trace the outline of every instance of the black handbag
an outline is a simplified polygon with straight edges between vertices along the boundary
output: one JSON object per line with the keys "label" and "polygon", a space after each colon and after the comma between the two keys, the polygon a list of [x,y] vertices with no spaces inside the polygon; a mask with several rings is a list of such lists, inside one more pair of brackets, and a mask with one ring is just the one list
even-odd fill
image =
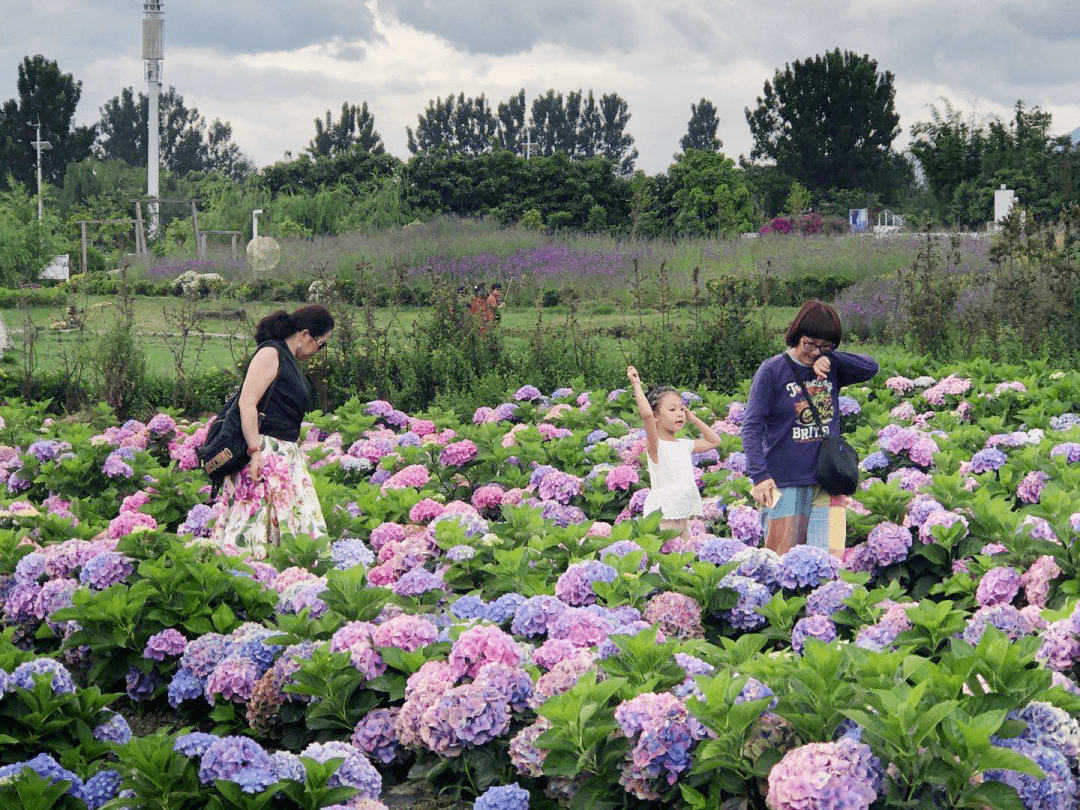
{"label": "black handbag", "polygon": [[[211,425],[205,441],[195,452],[200,467],[212,481],[213,495],[226,477],[239,471],[250,461],[246,440],[243,434],[239,408],[241,385],[228,400],[221,412]],[[269,403],[280,376],[280,364],[279,371],[258,404],[258,417],[260,429],[263,421],[265,405]]]}
{"label": "black handbag", "polygon": [[794,362],[785,351],[785,356],[799,385],[802,390],[819,431],[824,437],[819,446],[815,480],[832,496],[851,495],[856,491],[859,479],[858,456],[855,450],[842,436],[843,416],[839,417],[839,431],[837,435],[826,435],[819,413],[811,398]]}

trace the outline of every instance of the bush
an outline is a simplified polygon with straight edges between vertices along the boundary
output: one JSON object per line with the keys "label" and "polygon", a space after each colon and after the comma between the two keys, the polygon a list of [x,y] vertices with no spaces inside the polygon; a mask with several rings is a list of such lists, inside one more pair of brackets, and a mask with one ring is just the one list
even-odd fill
{"label": "bush", "polygon": [[0,309],[14,309],[22,306],[35,307],[42,307],[61,306],[66,302],[67,298],[64,288],[59,286],[48,288],[16,289],[0,288]]}

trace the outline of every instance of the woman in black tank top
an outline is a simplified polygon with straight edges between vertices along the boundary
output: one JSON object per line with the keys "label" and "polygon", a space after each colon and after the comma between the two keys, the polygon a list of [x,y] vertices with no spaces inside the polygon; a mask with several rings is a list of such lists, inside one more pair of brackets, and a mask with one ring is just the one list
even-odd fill
{"label": "woman in black tank top", "polygon": [[325,522],[304,456],[298,444],[303,417],[312,405],[313,391],[298,362],[310,357],[326,346],[335,323],[327,308],[313,303],[290,313],[280,310],[260,320],[255,337],[258,348],[246,371],[239,402],[242,429],[251,459],[248,465],[225,481],[219,494],[213,540],[228,551],[236,550],[265,558],[267,545],[279,543],[282,532],[294,535],[326,536]]}

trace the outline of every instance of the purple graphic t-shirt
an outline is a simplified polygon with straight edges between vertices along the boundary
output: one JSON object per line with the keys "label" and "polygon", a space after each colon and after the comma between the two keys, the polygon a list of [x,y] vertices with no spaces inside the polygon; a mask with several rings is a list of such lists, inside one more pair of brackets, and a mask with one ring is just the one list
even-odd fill
{"label": "purple graphic t-shirt", "polygon": [[828,353],[832,365],[826,380],[818,380],[811,368],[796,362],[796,366],[819,413],[824,433],[818,429],[805,396],[783,355],[777,355],[763,362],[754,376],[742,423],[742,441],[747,460],[748,473],[754,484],[771,477],[779,488],[814,486],[819,442],[827,435],[839,430],[839,389],[843,386],[868,380],[875,375],[880,366],[868,356],[836,351]]}

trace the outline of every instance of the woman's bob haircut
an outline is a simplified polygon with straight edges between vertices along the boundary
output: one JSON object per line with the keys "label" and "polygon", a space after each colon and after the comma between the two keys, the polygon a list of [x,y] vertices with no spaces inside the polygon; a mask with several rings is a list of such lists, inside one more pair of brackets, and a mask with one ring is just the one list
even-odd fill
{"label": "woman's bob haircut", "polygon": [[839,346],[843,337],[843,330],[839,316],[834,307],[819,300],[810,300],[803,305],[787,329],[785,336],[786,345],[794,348],[803,337],[829,342],[835,347]]}

